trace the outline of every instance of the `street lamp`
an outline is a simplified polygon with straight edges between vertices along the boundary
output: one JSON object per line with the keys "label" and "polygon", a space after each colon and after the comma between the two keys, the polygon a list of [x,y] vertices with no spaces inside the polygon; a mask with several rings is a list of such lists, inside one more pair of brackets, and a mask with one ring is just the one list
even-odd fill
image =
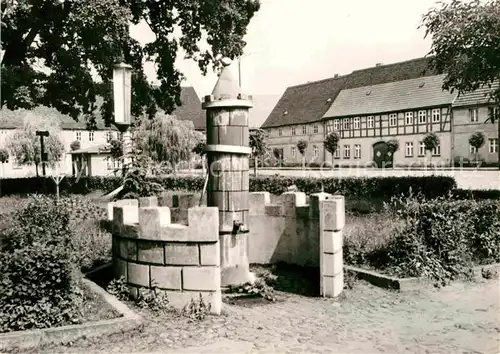
{"label": "street lamp", "polygon": [[46,168],[45,164],[48,160],[47,152],[46,154],[45,152],[44,141],[44,137],[48,137],[49,136],[49,132],[47,131],[36,131],[36,136],[40,136],[41,151],[40,158],[41,158],[42,170],[43,176],[46,177]]}
{"label": "street lamp", "polygon": [[121,63],[114,66],[113,75],[114,112],[114,124],[122,134],[123,139],[122,144],[124,159],[124,165],[126,165],[129,161],[130,148],[131,140],[129,128],[131,124],[131,86],[132,66],[124,63]]}

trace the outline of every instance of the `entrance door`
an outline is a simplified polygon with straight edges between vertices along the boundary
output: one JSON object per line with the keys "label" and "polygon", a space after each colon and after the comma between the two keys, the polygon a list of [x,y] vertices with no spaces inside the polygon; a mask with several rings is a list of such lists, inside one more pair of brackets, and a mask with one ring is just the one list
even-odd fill
{"label": "entrance door", "polygon": [[373,158],[378,168],[387,167],[392,166],[392,162],[393,154],[388,150],[388,146],[385,142],[381,141],[382,142],[378,142],[373,145]]}

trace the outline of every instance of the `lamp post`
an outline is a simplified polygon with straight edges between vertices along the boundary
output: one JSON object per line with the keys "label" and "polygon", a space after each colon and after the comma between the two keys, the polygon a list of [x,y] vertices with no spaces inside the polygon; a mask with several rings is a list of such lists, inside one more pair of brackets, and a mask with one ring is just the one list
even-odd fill
{"label": "lamp post", "polygon": [[42,173],[45,178],[46,176],[46,170],[45,163],[47,160],[47,154],[45,153],[44,144],[44,137],[48,137],[49,136],[49,132],[47,131],[36,131],[36,136],[40,136],[41,152],[41,157],[40,155],[42,167]]}
{"label": "lamp post", "polygon": [[114,66],[113,75],[114,114],[114,124],[122,134],[122,148],[124,159],[124,166],[127,166],[131,160],[130,153],[131,155],[131,133],[129,129],[131,122],[131,86],[132,66],[125,63],[121,63]]}

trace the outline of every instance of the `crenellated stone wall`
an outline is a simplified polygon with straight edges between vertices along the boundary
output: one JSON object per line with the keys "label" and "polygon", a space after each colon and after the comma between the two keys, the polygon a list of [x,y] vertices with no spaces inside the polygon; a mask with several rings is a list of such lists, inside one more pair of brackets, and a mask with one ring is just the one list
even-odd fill
{"label": "crenellated stone wall", "polygon": [[320,202],[330,197],[328,193],[316,193],[307,198],[304,192],[288,192],[281,195],[275,204],[271,204],[270,192],[254,192],[249,195],[250,209],[249,220],[251,225],[249,237],[249,257],[250,263],[265,264],[282,262],[301,266],[320,267]]}
{"label": "crenellated stone wall", "polygon": [[124,276],[132,296],[137,298],[139,289],[155,287],[166,291],[170,304],[176,308],[182,308],[193,299],[198,299],[201,293],[206,302],[211,303],[211,313],[220,314],[222,304],[220,284],[221,279],[220,264],[219,223],[218,207],[191,207],[191,202],[184,205],[187,209],[177,208],[179,212],[186,209],[187,225],[171,222],[171,209],[166,206],[158,206],[158,200],[155,196],[136,200],[122,200],[108,204],[108,219],[112,221],[112,235],[113,268],[116,277]]}

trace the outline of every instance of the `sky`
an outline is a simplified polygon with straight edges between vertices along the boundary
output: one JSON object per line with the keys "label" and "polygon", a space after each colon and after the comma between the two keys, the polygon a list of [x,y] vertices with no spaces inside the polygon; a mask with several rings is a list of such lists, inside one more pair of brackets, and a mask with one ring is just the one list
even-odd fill
{"label": "sky", "polygon": [[[287,87],[331,77],[337,74],[342,75],[380,63],[388,64],[424,56],[430,51],[431,39],[424,39],[424,29],[418,29],[423,14],[436,4],[435,0],[261,0],[261,8],[250,22],[245,40],[247,44],[241,62],[242,87],[247,93],[267,98],[260,100],[271,108],[260,107],[261,115],[266,115],[266,111],[270,111]],[[186,76],[185,86],[193,86],[200,97],[210,94],[217,80],[216,74],[210,72],[204,77],[195,62],[184,59],[180,54],[176,65]],[[150,41],[152,34],[146,24],[141,24],[132,29],[132,35],[141,42]],[[155,80],[154,65],[147,65],[146,71],[151,80]],[[236,60],[231,66],[234,76],[238,76],[238,66]],[[267,117],[258,117],[263,121]]]}

